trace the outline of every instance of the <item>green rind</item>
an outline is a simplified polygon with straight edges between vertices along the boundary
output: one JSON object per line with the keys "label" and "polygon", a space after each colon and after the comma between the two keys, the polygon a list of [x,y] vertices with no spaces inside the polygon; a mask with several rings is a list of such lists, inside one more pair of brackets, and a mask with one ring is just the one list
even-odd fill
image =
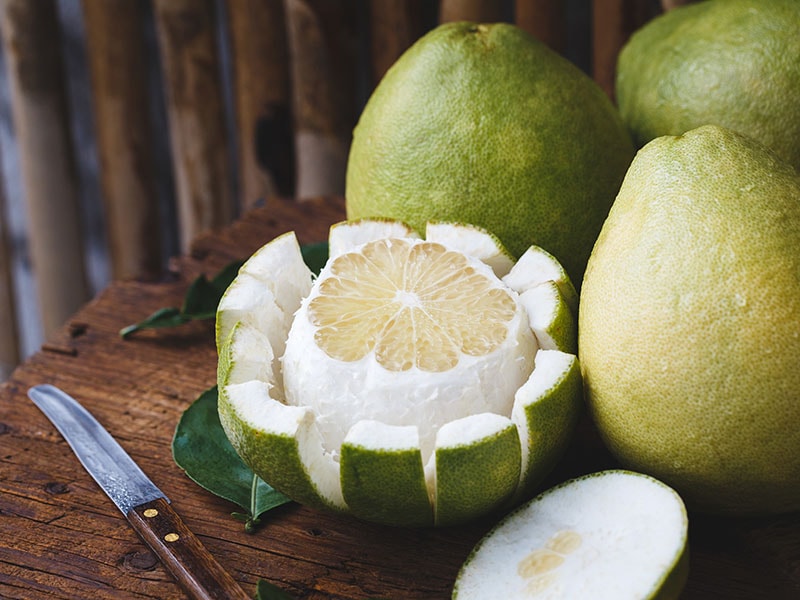
{"label": "green rind", "polygon": [[[518,393],[514,409],[514,419],[519,427],[524,426],[527,431],[527,461],[522,467],[521,482],[516,495],[517,502],[530,497],[544,478],[549,473],[566,450],[583,409],[583,383],[577,356],[564,354],[566,368],[560,373],[543,392],[531,398],[524,398],[524,391]],[[532,377],[538,376],[535,366]],[[538,359],[543,351],[536,355]]]}
{"label": "green rind", "polygon": [[437,526],[449,526],[465,522],[505,506],[514,494],[519,483],[521,463],[521,453],[519,437],[515,425],[509,421],[508,426],[495,434],[466,445],[436,448],[436,479],[435,510]]}
{"label": "green rind", "polygon": [[418,446],[414,448],[383,450],[365,447],[346,441],[341,446],[340,473],[343,496],[351,513],[361,519],[395,526],[422,527],[434,525],[433,511],[427,491],[421,453]]}
{"label": "green rind", "polygon": [[252,425],[242,416],[231,401],[226,387],[219,387],[219,407],[220,422],[226,434],[243,461],[262,479],[274,488],[299,503],[316,508],[337,511],[342,509],[320,495],[314,482],[309,476],[301,457],[299,442],[295,436],[276,434]]}
{"label": "green rind", "polygon": [[550,280],[557,286],[560,293],[573,315],[577,315],[579,300],[578,293],[572,280],[563,266],[556,257],[544,249],[535,245],[531,245],[503,279],[504,283],[520,294]]}
{"label": "green rind", "polygon": [[[521,294],[520,299],[528,312],[531,322],[531,326],[540,348],[547,350],[555,349],[570,354],[577,354],[577,324],[575,315],[568,305],[556,281],[547,281]],[[546,322],[536,322],[540,315],[548,317]]]}
{"label": "green rind", "polygon": [[690,553],[688,543],[686,543],[681,553],[670,570],[665,576],[657,588],[652,595],[648,597],[648,600],[679,600],[688,580],[689,572],[689,559]]}

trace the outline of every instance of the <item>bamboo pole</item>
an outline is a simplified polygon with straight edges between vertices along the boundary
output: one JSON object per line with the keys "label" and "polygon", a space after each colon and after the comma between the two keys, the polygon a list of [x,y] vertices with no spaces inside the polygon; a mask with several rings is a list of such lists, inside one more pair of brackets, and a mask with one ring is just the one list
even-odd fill
{"label": "bamboo pole", "polygon": [[593,0],[593,75],[595,80],[608,95],[613,99],[617,59],[619,52],[632,33],[646,22],[650,16],[647,2],[643,0]]}
{"label": "bamboo pole", "polygon": [[370,14],[370,30],[371,86],[375,86],[387,71],[401,55],[409,47],[424,33],[424,26],[422,0],[372,0],[369,6]]}
{"label": "bamboo pole", "polygon": [[515,23],[520,27],[557,52],[563,54],[566,48],[566,16],[564,3],[560,0],[515,0]]}
{"label": "bamboo pole", "polygon": [[439,19],[440,23],[465,20],[483,23],[495,22],[504,20],[505,14],[503,8],[503,3],[496,0],[440,0]]}
{"label": "bamboo pole", "polygon": [[83,0],[83,7],[87,36],[88,55],[92,79],[95,120],[97,131],[107,233],[113,277],[155,279],[161,272],[161,253],[159,215],[155,187],[155,169],[152,160],[152,129],[148,111],[147,72],[144,55],[144,29],[141,3],[127,0]]}
{"label": "bamboo pole", "polygon": [[291,93],[285,13],[282,0],[227,0],[227,8],[233,56],[234,88],[237,115],[240,198],[240,210],[248,210],[258,199],[274,195],[290,196],[294,194],[294,159],[291,112]]}
{"label": "bamboo pole", "polygon": [[61,38],[54,1],[1,0],[0,15],[4,53],[7,61],[14,127],[20,154],[29,232],[28,238],[37,288],[44,332],[49,337],[90,297],[84,263],[74,157],[69,134],[67,102],[62,67],[60,60]]}
{"label": "bamboo pole", "polygon": [[5,198],[2,187],[0,185],[0,382],[5,381],[19,361],[20,357],[18,330],[16,319],[13,278],[11,273],[12,251],[9,240],[6,216]]}
{"label": "bamboo pole", "polygon": [[213,0],[154,0],[154,10],[164,75],[173,165],[175,175],[180,242],[182,251],[188,252],[192,240],[201,232],[218,228],[230,222],[235,214],[231,185],[228,142],[225,124],[224,105],[216,37]]}
{"label": "bamboo pole", "polygon": [[324,0],[285,0],[291,62],[297,179],[296,195],[301,199],[330,194],[343,195],[345,175],[351,132],[356,120],[355,83],[356,58],[355,3],[331,3]]}

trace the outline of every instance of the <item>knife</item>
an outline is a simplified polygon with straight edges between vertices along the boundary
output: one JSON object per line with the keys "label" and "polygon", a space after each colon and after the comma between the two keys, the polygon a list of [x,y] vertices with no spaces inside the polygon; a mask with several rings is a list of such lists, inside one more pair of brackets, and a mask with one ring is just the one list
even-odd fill
{"label": "knife", "polygon": [[193,600],[237,600],[250,598],[228,572],[224,570],[170,506],[170,501],[145,474],[125,451],[88,411],[73,398],[55,386],[46,384],[32,387],[27,391],[30,398],[52,422],[68,443],[84,467],[125,516],[135,531],[152,550]]}

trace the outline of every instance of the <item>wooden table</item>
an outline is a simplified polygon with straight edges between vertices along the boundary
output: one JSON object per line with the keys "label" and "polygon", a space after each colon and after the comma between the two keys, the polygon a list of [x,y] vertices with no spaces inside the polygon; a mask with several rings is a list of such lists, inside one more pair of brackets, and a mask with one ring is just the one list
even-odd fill
{"label": "wooden table", "polygon": [[[118,330],[162,307],[179,305],[189,282],[202,273],[211,276],[231,261],[245,257],[274,236],[295,229],[302,244],[325,240],[329,224],[344,218],[342,199],[315,199],[301,204],[273,199],[225,231],[197,239],[190,256],[175,260],[173,280],[157,283],[115,282],[83,308],[0,388],[0,599],[177,599],[185,596],[74,457],[63,439],[26,396],[29,385],[45,382],[56,384],[77,397],[102,422],[171,499],[178,512],[224,566],[253,594],[259,577],[275,584],[298,598],[393,598],[448,599],[457,570],[475,542],[491,526],[491,519],[451,530],[410,530],[382,527],[289,504],[267,514],[266,523],[254,534],[245,533],[241,524],[229,517],[235,507],[198,487],[172,461],[170,443],[179,416],[202,392],[214,384],[216,359],[212,323],[194,322],[175,329],[144,331],[125,341]],[[690,517],[691,575],[684,599],[800,599],[800,516],[735,520],[694,516]],[[585,422],[570,452],[547,483],[614,465]]]}

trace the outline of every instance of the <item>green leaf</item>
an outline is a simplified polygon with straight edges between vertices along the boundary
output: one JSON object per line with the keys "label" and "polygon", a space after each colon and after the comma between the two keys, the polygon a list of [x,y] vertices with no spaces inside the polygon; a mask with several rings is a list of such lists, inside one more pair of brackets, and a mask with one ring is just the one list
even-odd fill
{"label": "green leaf", "polygon": [[[181,308],[172,307],[162,308],[140,322],[127,326],[120,330],[120,334],[124,339],[136,332],[145,329],[175,327],[193,320],[214,319],[220,299],[238,273],[245,261],[237,260],[228,264],[210,280],[204,275],[199,276],[191,283],[184,296]],[[313,273],[318,274],[328,260],[328,242],[320,242],[302,246],[301,251],[304,261]]]}
{"label": "green leaf", "polygon": [[329,249],[327,241],[302,246],[301,251],[304,261],[311,271],[316,275],[321,271],[328,259]]}
{"label": "green leaf", "polygon": [[243,509],[245,513],[234,513],[235,517],[245,522],[245,529],[249,532],[254,531],[262,514],[289,501],[287,497],[275,490],[254,474],[238,455],[228,440],[220,423],[217,410],[218,395],[216,386],[204,392],[183,414],[176,428],[172,444],[173,458],[192,480],[205,489],[236,504]]}
{"label": "green leaf", "polygon": [[174,327],[184,323],[189,320],[179,309],[172,307],[168,307],[159,309],[142,321],[136,324],[130,325],[120,330],[120,334],[124,339],[137,331],[148,328],[157,328]]}
{"label": "green leaf", "polygon": [[260,578],[257,583],[256,596],[255,595],[256,600],[294,600],[293,597],[278,587]]}
{"label": "green leaf", "polygon": [[225,291],[235,277],[244,261],[234,261],[225,266],[211,281],[204,275],[198,276],[190,285],[185,294],[181,308],[172,307],[162,308],[158,310],[141,322],[128,326],[120,330],[120,334],[124,339],[136,332],[144,329],[174,327],[195,320],[215,319],[217,305]]}

